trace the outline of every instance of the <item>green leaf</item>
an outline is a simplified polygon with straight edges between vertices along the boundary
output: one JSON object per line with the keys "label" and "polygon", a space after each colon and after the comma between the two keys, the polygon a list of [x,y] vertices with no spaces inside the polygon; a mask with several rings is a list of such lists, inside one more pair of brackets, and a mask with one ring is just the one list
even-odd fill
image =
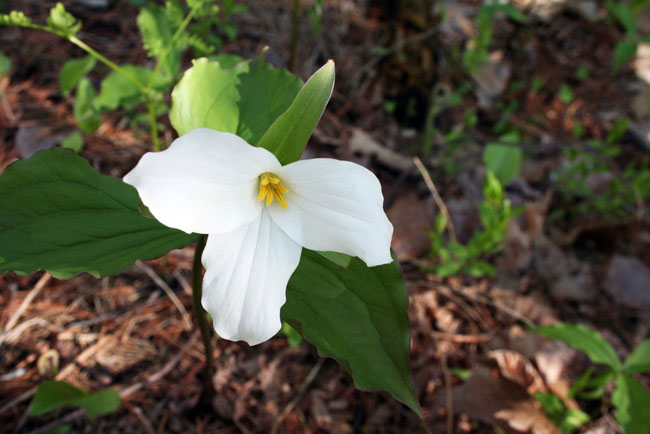
{"label": "green leaf", "polygon": [[[94,103],[95,107],[101,111],[117,109],[119,107],[129,108],[134,106],[140,102],[143,96],[142,91],[133,81],[118,72],[113,71],[102,81],[100,91]],[[153,71],[144,67],[132,65],[125,65],[122,68],[144,87],[146,87],[153,73]],[[159,75],[154,76],[153,88],[158,89],[164,89],[169,82],[166,78]]]}
{"label": "green leaf", "polygon": [[623,2],[607,1],[607,7],[612,15],[613,15],[622,26],[628,34],[628,35],[632,35],[636,33],[637,27],[636,17],[634,11]]}
{"label": "green leaf", "polygon": [[77,406],[83,408],[91,418],[116,411],[121,406],[121,399],[118,393],[112,389],[106,389],[93,393],[89,393],[70,384],[64,381],[47,381],[39,385],[33,399],[30,410],[30,415],[34,416],[46,413],[65,406]]}
{"label": "green leaf", "polygon": [[152,259],[163,255],[172,249],[183,247],[194,240],[196,236],[163,226],[155,220],[144,217],[138,211],[139,198],[135,189],[120,180],[101,175],[91,168],[87,161],[69,149],[52,149],[36,153],[33,157],[11,164],[0,177],[0,274],[11,271],[29,275],[42,268],[62,279],[85,271],[97,276],[118,273],[138,259]]}
{"label": "green leaf", "polygon": [[88,393],[64,381],[46,381],[38,386],[31,405],[30,411],[30,415],[34,416],[46,413],[53,410],[72,404],[77,399],[82,397]]}
{"label": "green leaf", "polygon": [[571,346],[587,354],[594,363],[601,363],[609,366],[616,371],[620,370],[622,365],[614,350],[608,342],[597,332],[585,326],[578,324],[557,323],[550,325],[535,328],[531,330],[545,337],[562,341]]}
{"label": "green leaf", "polygon": [[173,37],[177,27],[167,14],[176,9],[167,9],[152,3],[149,3],[146,8],[142,8],[137,18],[137,24],[142,36],[143,45],[148,52],[150,57],[156,57],[161,64],[163,70],[169,77],[173,77],[178,70],[182,54],[186,47],[186,43],[180,38],[173,42]]}
{"label": "green leaf", "polygon": [[61,146],[64,148],[71,149],[76,152],[80,152],[84,144],[84,140],[82,135],[79,131],[75,131],[66,137],[61,141]]}
{"label": "green leaf", "polygon": [[252,145],[256,145],[272,123],[289,107],[302,87],[302,82],[286,70],[273,68],[260,58],[239,63],[230,68],[203,58],[194,61],[193,67],[186,71],[182,79],[175,87],[172,93],[172,105],[169,119],[179,135],[183,135],[193,129],[203,127],[236,134]]}
{"label": "green leaf", "polygon": [[315,252],[304,249],[300,263],[289,282],[287,292],[287,301],[281,310],[282,318],[301,331],[306,339],[316,346],[321,355],[333,357],[351,372],[356,387],[363,390],[385,390],[420,415],[419,405],[415,396],[408,355],[409,349],[409,323],[407,315],[408,298],[397,261],[390,264],[369,268],[359,258],[353,258],[347,269],[341,268]]}
{"label": "green leaf", "polygon": [[623,371],[628,374],[650,372],[650,339],[646,339],[640,344],[634,350],[624,362]]}
{"label": "green leaf", "polygon": [[5,75],[8,73],[11,67],[11,62],[10,58],[5,55],[4,53],[0,52],[0,76]]}
{"label": "green leaf", "polygon": [[119,393],[113,389],[108,388],[94,393],[91,393],[77,399],[74,404],[84,409],[88,413],[91,418],[114,412],[121,406],[121,399]]}
{"label": "green leaf", "polygon": [[333,90],[335,75],[334,61],[330,60],[326,64],[313,74],[300,91],[291,105],[268,129],[258,144],[274,153],[282,165],[298,160],[304,149],[314,129],[318,123],[331,96]]}
{"label": "green leaf", "polygon": [[569,434],[575,431],[583,425],[587,423],[591,420],[588,414],[579,409],[567,409],[565,413],[561,419],[558,427],[563,434]]}
{"label": "green leaf", "polygon": [[73,15],[66,11],[62,3],[57,3],[50,11],[50,13],[47,22],[51,28],[60,32],[67,37],[75,34],[81,29],[81,22],[76,19]]}
{"label": "green leaf", "polygon": [[224,68],[231,68],[237,64],[245,61],[246,60],[237,55],[226,53],[214,55],[208,57],[208,60],[212,62],[218,62]]}
{"label": "green leaf", "polygon": [[93,106],[93,102],[95,99],[95,91],[93,86],[89,79],[85,77],[82,77],[78,84],[73,107],[73,113],[76,121],[80,129],[85,133],[89,134],[95,131],[101,123],[101,115],[97,113]]}
{"label": "green leaf", "polygon": [[319,251],[318,253],[322,256],[334,263],[344,268],[348,267],[352,259],[352,257],[346,254],[336,252],[326,251],[328,252]]}
{"label": "green leaf", "polygon": [[513,146],[497,144],[490,144],[484,149],[483,158],[487,168],[493,172],[502,185],[506,184],[517,176],[520,170],[523,154],[522,150],[518,146]]}
{"label": "green leaf", "polygon": [[614,55],[614,72],[618,71],[621,67],[635,56],[637,50],[638,44],[636,41],[627,39],[618,43],[615,48]]}
{"label": "green leaf", "polygon": [[79,80],[93,69],[96,63],[96,59],[90,55],[85,57],[71,60],[65,63],[60,72],[59,79],[59,86],[63,92],[68,92],[74,88]]}
{"label": "green leaf", "polygon": [[56,427],[50,429],[44,432],[43,434],[67,434],[72,428],[72,426],[67,424],[63,424],[65,425],[60,425]]}
{"label": "green leaf", "polygon": [[650,408],[650,391],[636,380],[626,375],[619,375],[616,381],[616,388],[612,396],[612,402],[616,407],[615,417],[621,428],[622,434],[647,434],[650,430],[650,417],[648,417],[648,412]]}

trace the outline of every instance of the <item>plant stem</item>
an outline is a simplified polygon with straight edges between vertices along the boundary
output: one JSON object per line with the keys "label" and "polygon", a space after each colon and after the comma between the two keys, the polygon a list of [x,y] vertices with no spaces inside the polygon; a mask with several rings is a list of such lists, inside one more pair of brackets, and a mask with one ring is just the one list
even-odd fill
{"label": "plant stem", "polygon": [[212,379],[214,372],[212,356],[212,350],[211,339],[213,335],[212,328],[207,320],[206,315],[201,303],[202,291],[202,269],[201,256],[207,241],[207,235],[200,235],[197,241],[194,256],[192,272],[192,298],[194,314],[200,330],[205,352],[206,359],[205,370],[206,376],[204,385],[206,390],[212,390]]}
{"label": "plant stem", "polygon": [[158,133],[156,116],[155,109],[155,105],[149,100],[146,105],[147,105],[150,127],[150,134],[152,143],[153,151],[156,152],[160,151],[160,147],[158,139]]}
{"label": "plant stem", "polygon": [[288,67],[289,71],[294,72],[296,51],[298,33],[299,15],[300,4],[300,0],[293,0],[292,28],[291,40],[290,45],[290,54],[288,62]]}
{"label": "plant stem", "polygon": [[137,86],[140,91],[148,98],[148,89],[138,80],[126,70],[113,62],[89,46],[84,42],[75,36],[71,35],[66,37],[69,41],[83,50],[116,72],[123,76]]}

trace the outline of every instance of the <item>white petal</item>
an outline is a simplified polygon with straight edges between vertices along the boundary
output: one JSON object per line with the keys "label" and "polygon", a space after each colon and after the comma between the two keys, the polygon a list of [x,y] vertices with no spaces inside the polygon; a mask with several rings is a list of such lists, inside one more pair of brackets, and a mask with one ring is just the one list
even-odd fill
{"label": "white petal", "polygon": [[224,233],[249,222],[259,215],[263,205],[257,200],[258,188],[258,176],[264,171],[274,171],[281,166],[274,155],[265,149],[251,146],[236,135],[203,128],[194,130],[175,140],[165,151],[145,154],[134,169],[124,177],[124,181],[137,189],[141,199],[155,217],[163,224],[188,232],[205,233]]}
{"label": "white petal", "polygon": [[321,251],[335,251],[360,257],[369,266],[391,263],[390,246],[393,228],[383,210],[383,199],[380,183],[372,172],[359,165],[349,162],[323,158],[298,161],[283,167],[276,173],[289,192],[284,195],[289,205],[286,210],[279,206],[269,206],[269,211],[275,223],[291,238],[299,244],[309,249]]}
{"label": "white petal", "polygon": [[212,316],[216,332],[223,338],[234,341],[243,340],[254,346],[274,336],[281,329],[280,310],[286,299],[286,285],[299,263],[302,248],[275,225],[267,212],[263,211],[259,217],[247,225],[225,234],[209,235],[202,259],[206,272],[204,278],[202,302],[204,307]]}

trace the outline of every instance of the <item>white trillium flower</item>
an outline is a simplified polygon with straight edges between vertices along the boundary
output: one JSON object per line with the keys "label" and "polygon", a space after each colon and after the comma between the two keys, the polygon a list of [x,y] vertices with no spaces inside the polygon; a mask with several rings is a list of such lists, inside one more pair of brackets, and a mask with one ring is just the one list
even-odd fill
{"label": "white trillium flower", "polygon": [[286,286],[300,260],[302,247],[318,251],[335,251],[359,257],[370,267],[392,262],[390,247],[393,228],[383,210],[383,198],[379,181],[372,172],[354,163],[325,158],[297,161],[283,167],[274,155],[266,149],[252,146],[236,135],[204,128],[193,130],[177,139],[165,151],[145,154],[134,169],[123,180],[136,188],[143,202],[162,224],[182,231],[209,235],[202,259],[206,272],[204,277],[202,303],[213,319],[216,332],[223,338],[234,341],[243,340],[254,345],[269,339],[281,329],[280,309],[286,300]]}

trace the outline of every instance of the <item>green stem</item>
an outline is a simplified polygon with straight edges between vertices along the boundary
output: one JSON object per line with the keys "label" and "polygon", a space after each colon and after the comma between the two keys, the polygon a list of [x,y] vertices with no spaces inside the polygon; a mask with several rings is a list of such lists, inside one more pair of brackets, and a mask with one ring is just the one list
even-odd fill
{"label": "green stem", "polygon": [[126,70],[113,62],[89,46],[84,42],[75,36],[73,35],[67,36],[58,34],[68,39],[72,43],[86,52],[116,72],[123,76],[137,86],[140,91],[148,98],[148,89],[138,80]]}
{"label": "green stem", "polygon": [[153,150],[155,152],[160,151],[160,147],[158,139],[158,132],[156,115],[155,110],[155,105],[149,100],[146,105],[147,105],[150,127],[150,132]]}
{"label": "green stem", "polygon": [[207,235],[200,235],[197,241],[194,256],[192,272],[192,298],[194,314],[200,330],[206,357],[205,372],[206,370],[205,387],[208,391],[212,389],[212,379],[214,371],[212,356],[212,350],[211,339],[213,335],[212,327],[207,320],[206,315],[201,303],[202,291],[202,268],[201,257],[207,241]]}
{"label": "green stem", "polygon": [[294,72],[296,51],[298,34],[299,17],[300,1],[298,0],[293,0],[292,30],[290,48],[290,54],[288,63],[288,67],[289,71]]}

